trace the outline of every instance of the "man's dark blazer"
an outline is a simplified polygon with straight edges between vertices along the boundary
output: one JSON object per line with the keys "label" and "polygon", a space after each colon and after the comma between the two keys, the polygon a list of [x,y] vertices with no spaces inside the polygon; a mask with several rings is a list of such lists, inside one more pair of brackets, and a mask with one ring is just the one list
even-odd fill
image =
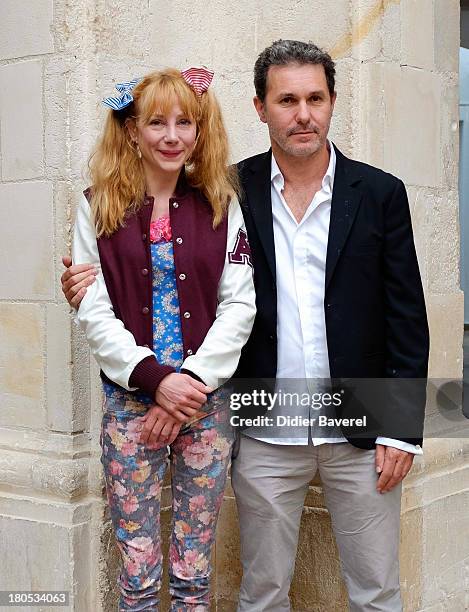
{"label": "man's dark blazer", "polygon": [[[423,292],[414,244],[409,207],[405,188],[401,180],[376,168],[347,158],[336,148],[336,163],[327,251],[324,307],[331,379],[427,379],[429,336]],[[236,377],[275,379],[277,366],[277,320],[276,267],[271,200],[271,151],[240,161],[238,168],[242,190],[241,203],[253,259],[257,314],[250,338],[243,350]],[[420,444],[424,418],[425,394],[421,384],[411,401],[412,421],[410,435],[388,435],[413,444]],[[387,431],[374,432],[367,438],[356,438],[345,428],[341,429],[352,444],[360,448],[373,449],[377,435],[387,435]],[[392,402],[385,408],[398,416],[399,402]]]}

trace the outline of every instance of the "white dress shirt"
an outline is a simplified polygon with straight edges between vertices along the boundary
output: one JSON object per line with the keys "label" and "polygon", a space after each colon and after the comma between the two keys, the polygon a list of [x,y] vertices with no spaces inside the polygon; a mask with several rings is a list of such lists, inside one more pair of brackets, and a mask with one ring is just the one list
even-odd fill
{"label": "white dress shirt", "polygon": [[[326,258],[332,197],[335,176],[336,156],[333,146],[328,142],[330,154],[329,164],[320,189],[314,196],[301,221],[297,222],[283,195],[284,178],[273,155],[271,171],[271,192],[276,268],[277,296],[277,388],[288,386],[287,378],[296,380],[286,391],[311,392],[311,384],[314,379],[330,380],[330,376],[324,307]],[[292,437],[282,431],[282,436],[276,437],[275,429],[269,427],[269,434],[265,436],[266,428],[250,428],[244,431],[245,435],[267,442],[278,444],[299,445],[331,443],[342,443],[347,441],[338,428],[326,438],[322,429],[314,425],[309,427],[291,428]],[[376,443],[390,446],[416,454],[422,454],[422,448],[401,441],[378,436]],[[275,419],[277,414],[286,414],[288,409],[275,407],[268,415]],[[308,416],[308,408],[302,408],[303,416]]]}

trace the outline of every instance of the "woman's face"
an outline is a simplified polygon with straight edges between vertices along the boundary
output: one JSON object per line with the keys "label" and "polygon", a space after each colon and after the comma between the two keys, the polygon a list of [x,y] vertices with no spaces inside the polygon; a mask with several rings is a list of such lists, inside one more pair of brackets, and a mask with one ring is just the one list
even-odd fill
{"label": "woman's face", "polygon": [[137,142],[141,152],[144,167],[152,172],[173,174],[179,172],[193,151],[196,139],[197,129],[195,122],[182,112],[179,103],[175,103],[168,114],[164,115],[155,114],[147,125],[137,119],[128,125],[132,139]]}

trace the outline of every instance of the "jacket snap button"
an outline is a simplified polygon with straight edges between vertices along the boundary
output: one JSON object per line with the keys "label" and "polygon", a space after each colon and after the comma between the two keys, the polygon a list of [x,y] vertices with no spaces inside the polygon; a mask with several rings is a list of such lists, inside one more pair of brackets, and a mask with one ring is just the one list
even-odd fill
{"label": "jacket snap button", "polygon": [[173,208],[178,208],[179,206],[178,202],[174,202],[173,204]]}
{"label": "jacket snap button", "polygon": [[146,276],[147,274],[148,276],[148,269],[145,268],[141,270],[142,275]]}
{"label": "jacket snap button", "polygon": [[187,350],[187,355],[192,355],[193,353],[194,352],[190,349]]}
{"label": "jacket snap button", "polygon": [[146,315],[147,314],[149,313],[149,308],[145,306],[145,307],[142,308],[142,313]]}
{"label": "jacket snap button", "polygon": [[191,315],[190,312],[185,311],[183,316],[187,319],[190,318]]}
{"label": "jacket snap button", "polygon": [[186,279],[186,275],[183,273],[182,272],[179,276],[180,281],[181,280],[185,280]]}
{"label": "jacket snap button", "polygon": [[148,234],[144,233],[142,235],[142,240],[145,241],[146,241],[147,237],[147,235]]}
{"label": "jacket snap button", "polygon": [[183,242],[183,241],[182,237],[177,237],[176,240],[177,244],[182,244]]}
{"label": "jacket snap button", "polygon": [[146,348],[149,348],[149,345],[147,344],[142,345]]}

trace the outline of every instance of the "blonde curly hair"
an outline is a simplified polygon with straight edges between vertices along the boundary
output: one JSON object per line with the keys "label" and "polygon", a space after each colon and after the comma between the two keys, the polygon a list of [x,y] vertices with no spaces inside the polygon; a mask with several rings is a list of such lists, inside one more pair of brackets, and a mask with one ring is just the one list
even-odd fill
{"label": "blonde curly hair", "polygon": [[183,112],[197,125],[196,147],[186,165],[186,175],[189,183],[203,193],[213,209],[213,227],[217,226],[224,217],[231,198],[239,194],[239,181],[234,167],[228,168],[228,140],[219,105],[212,91],[208,90],[199,98],[182,76],[180,70],[166,69],[148,74],[132,89],[133,103],[121,111],[109,110],[102,134],[89,160],[89,172],[92,186],[91,195],[91,205],[97,236],[109,236],[124,224],[125,216],[130,212],[135,212],[143,201],[146,187],[142,162],[137,156],[125,121],[131,117],[147,125],[156,114],[168,114],[177,100]]}

